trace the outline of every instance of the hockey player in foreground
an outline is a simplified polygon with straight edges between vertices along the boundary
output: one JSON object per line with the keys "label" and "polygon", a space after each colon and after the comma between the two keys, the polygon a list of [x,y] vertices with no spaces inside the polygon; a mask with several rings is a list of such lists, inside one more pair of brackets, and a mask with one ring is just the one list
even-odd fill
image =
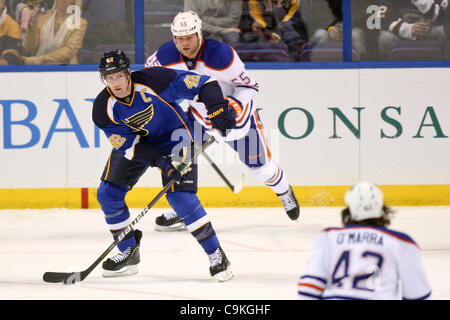
{"label": "hockey player in foreground", "polygon": [[427,280],[424,266],[418,245],[406,234],[385,228],[390,224],[390,216],[392,209],[384,205],[382,192],[373,184],[366,182],[360,182],[351,188],[345,195],[346,208],[342,212],[342,221],[344,226],[340,228],[328,228],[324,230],[316,237],[306,270],[298,284],[298,299],[363,299],[386,300],[399,299],[399,281],[401,284],[403,299],[429,299],[431,295],[431,287]]}
{"label": "hockey player in foreground", "polygon": [[[213,126],[225,135],[227,130],[235,125],[235,119],[228,112],[228,103],[224,98],[217,81],[210,77],[187,72],[157,67],[131,73],[129,58],[120,50],[106,52],[100,63],[99,69],[102,79],[106,86],[95,99],[93,107],[93,121],[105,134],[114,147],[105,167],[97,194],[97,198],[105,215],[106,222],[113,235],[117,236],[131,221],[129,210],[124,200],[126,195],[137,182],[149,166],[161,169],[163,186],[173,179],[177,182],[165,197],[180,217],[184,218],[187,228],[209,256],[210,262],[210,275],[221,281],[227,281],[233,276],[229,268],[230,263],[221,247],[210,220],[196,195],[197,189],[197,165],[193,163],[190,171],[182,175],[172,164],[174,155],[186,156],[187,150],[192,147],[194,139],[202,141],[202,137],[194,137],[193,121],[187,118],[181,107],[174,102],[178,99],[198,99],[204,102],[213,121]],[[118,244],[119,253],[103,262],[104,277],[112,277],[138,273],[137,265],[140,261],[139,247],[143,232],[136,229],[127,234]]]}
{"label": "hockey player in foreground", "polygon": [[[192,71],[202,75],[213,76],[219,83],[236,116],[236,125],[224,139],[239,155],[240,160],[249,168],[254,177],[273,190],[281,200],[285,210],[290,219],[297,220],[300,213],[299,205],[285,173],[272,158],[263,131],[263,127],[255,106],[253,100],[259,89],[258,84],[247,74],[243,63],[235,51],[230,46],[215,40],[203,38],[202,33],[202,22],[194,11],[181,12],[176,15],[171,26],[171,31],[174,39],[164,44],[147,60],[146,67],[161,66],[181,70]],[[173,211],[156,218],[155,227],[157,231],[175,231],[184,229],[184,222]],[[202,125],[203,130],[210,131],[213,127],[204,104],[200,102],[191,100],[189,104],[188,115]]]}

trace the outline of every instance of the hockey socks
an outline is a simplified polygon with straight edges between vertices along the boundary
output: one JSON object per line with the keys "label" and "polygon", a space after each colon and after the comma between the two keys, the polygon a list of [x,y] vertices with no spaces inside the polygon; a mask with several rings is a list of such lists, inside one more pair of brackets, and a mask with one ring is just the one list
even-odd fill
{"label": "hockey socks", "polygon": [[[124,238],[123,240],[119,242],[117,246],[120,251],[123,252],[128,248],[133,247],[136,243],[134,230],[131,230]],[[114,239],[116,239],[118,235],[122,232],[124,228],[117,230],[110,230],[112,234]]]}
{"label": "hockey socks", "polygon": [[209,218],[207,215],[196,194],[192,192],[174,192],[166,194],[167,199],[169,203],[178,215],[184,222],[188,230],[196,239],[208,255],[213,254],[220,245],[219,241],[213,228]]}
{"label": "hockey socks", "polygon": [[289,190],[289,183],[287,177],[283,171],[277,163],[272,160],[262,166],[255,168],[250,168],[253,175],[257,180],[264,182],[264,184],[273,190],[277,194],[283,194]]}
{"label": "hockey socks", "polygon": [[[115,238],[119,235],[121,231],[131,223],[131,219],[129,210],[125,203],[125,196],[129,190],[129,188],[125,186],[121,186],[102,181],[97,192],[97,199],[104,213],[106,222],[114,238]],[[123,240],[118,243],[118,249],[123,252],[128,248],[134,246],[136,243],[133,230],[127,234]]]}

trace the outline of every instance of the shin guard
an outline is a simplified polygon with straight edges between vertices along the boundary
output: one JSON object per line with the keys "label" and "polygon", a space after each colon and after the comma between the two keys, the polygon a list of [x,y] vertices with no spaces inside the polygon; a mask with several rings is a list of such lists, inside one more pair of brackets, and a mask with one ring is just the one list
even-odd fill
{"label": "shin guard", "polygon": [[179,217],[183,219],[186,227],[199,243],[207,254],[212,254],[218,248],[220,244],[209,218],[207,215],[196,194],[192,192],[172,192],[167,194],[167,200]]}
{"label": "shin guard", "polygon": [[[131,219],[129,210],[125,202],[125,196],[130,189],[126,186],[121,186],[102,181],[97,192],[97,199],[104,213],[106,222],[115,240],[125,226],[126,227],[131,223]],[[123,240],[119,242],[118,247],[120,251],[125,251],[127,248],[135,245],[134,231],[132,230]]]}

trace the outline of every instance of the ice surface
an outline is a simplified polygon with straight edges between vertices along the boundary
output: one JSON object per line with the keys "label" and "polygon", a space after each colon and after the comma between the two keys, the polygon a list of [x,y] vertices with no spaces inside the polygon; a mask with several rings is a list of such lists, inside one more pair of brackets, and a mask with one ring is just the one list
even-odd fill
{"label": "ice surface", "polygon": [[[287,300],[296,299],[296,284],[306,265],[314,238],[321,229],[331,226],[340,226],[340,208],[303,207],[299,222],[291,222],[281,208],[207,208],[222,246],[230,260],[234,278],[230,281],[221,284],[209,276],[209,260],[193,237],[187,232],[162,233],[153,230],[154,220],[165,209],[153,209],[136,225],[144,234],[141,244],[141,261],[138,275],[118,278],[102,278],[101,264],[82,282],[75,285],[51,284],[43,282],[42,275],[47,271],[80,271],[86,269],[113,241],[104,221],[103,214],[98,210],[77,210],[61,209],[39,210],[0,210],[0,299],[94,299],[101,300],[112,299],[157,300],[186,299],[193,300],[214,299]],[[433,299],[450,299],[450,207],[396,207],[397,213],[392,222],[391,228],[409,234],[421,247],[427,274],[433,290]],[[133,217],[141,210],[131,209]]]}

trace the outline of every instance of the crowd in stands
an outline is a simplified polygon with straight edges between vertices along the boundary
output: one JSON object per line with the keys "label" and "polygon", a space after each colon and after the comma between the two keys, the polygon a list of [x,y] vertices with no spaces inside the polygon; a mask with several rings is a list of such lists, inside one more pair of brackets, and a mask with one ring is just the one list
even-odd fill
{"label": "crowd in stands", "polygon": [[[342,61],[343,23],[342,0],[151,0],[145,2],[145,10],[155,14],[145,21],[147,33],[152,33],[152,27],[169,28],[170,22],[179,11],[195,11],[202,19],[204,36],[222,41],[234,47],[244,61],[314,61],[315,52],[327,52],[323,59]],[[0,0],[0,65],[13,65],[98,63],[94,54],[109,45],[134,45],[134,1],[112,0]],[[438,60],[449,59],[450,17],[449,0],[352,0],[352,43],[354,60],[368,61],[381,60],[395,60],[403,48],[409,52],[420,52],[422,45],[427,53],[432,46]],[[156,30],[152,37],[146,37],[146,47],[154,49]],[[161,34],[158,45],[171,39],[166,33]],[[420,54],[412,53],[409,58],[414,60],[414,54],[420,59]],[[164,20],[155,22],[157,16]],[[333,58],[330,52],[337,53]],[[431,55],[425,57],[434,59]]]}
{"label": "crowd in stands", "polygon": [[[45,64],[78,64],[77,54],[83,43],[84,36],[86,32],[87,21],[75,13],[80,11],[82,0],[56,0],[52,1],[40,0],[18,1],[8,1],[8,7],[6,4],[7,0],[0,0],[1,15],[0,22],[1,37],[0,46],[1,57],[5,59],[8,64],[24,64],[28,65]],[[16,56],[15,62],[5,57],[11,57],[11,51]]]}

